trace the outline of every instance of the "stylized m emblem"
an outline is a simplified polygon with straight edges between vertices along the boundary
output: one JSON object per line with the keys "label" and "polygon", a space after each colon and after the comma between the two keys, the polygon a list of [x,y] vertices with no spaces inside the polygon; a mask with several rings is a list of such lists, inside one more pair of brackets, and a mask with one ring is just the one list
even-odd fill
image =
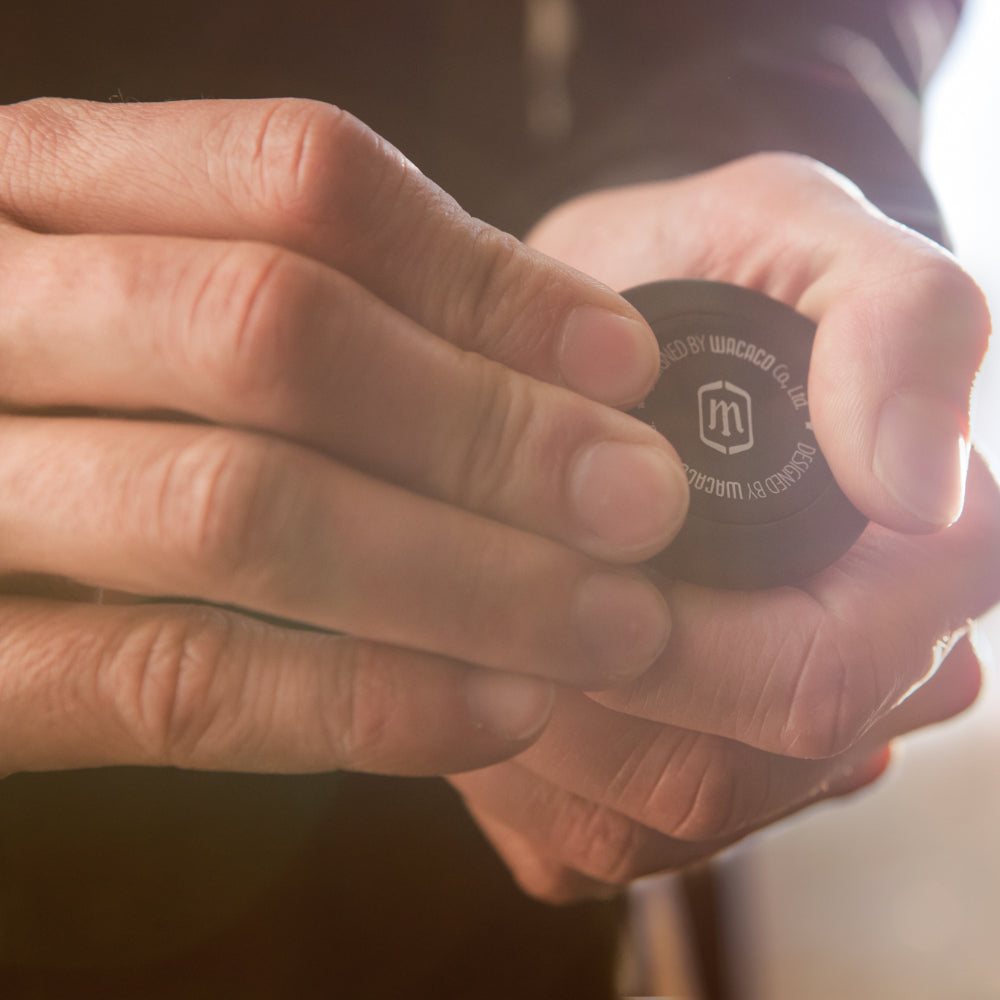
{"label": "stylized m emblem", "polygon": [[721,380],[701,386],[698,392],[700,438],[705,445],[727,455],[732,455],[747,451],[753,447],[752,407],[749,393],[729,382]]}

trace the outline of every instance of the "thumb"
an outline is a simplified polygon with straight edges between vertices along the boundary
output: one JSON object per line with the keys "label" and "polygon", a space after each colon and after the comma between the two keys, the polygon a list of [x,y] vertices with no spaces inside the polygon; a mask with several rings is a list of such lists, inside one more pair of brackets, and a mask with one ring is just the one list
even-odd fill
{"label": "thumb", "polygon": [[825,276],[806,293],[798,308],[820,320],[810,369],[810,411],[818,440],[842,489],[868,517],[890,528],[907,532],[930,532],[956,521],[963,508],[970,430],[969,409],[972,386],[986,349],[991,324],[984,298],[976,284],[945,251],[918,236],[871,215],[841,246]]}

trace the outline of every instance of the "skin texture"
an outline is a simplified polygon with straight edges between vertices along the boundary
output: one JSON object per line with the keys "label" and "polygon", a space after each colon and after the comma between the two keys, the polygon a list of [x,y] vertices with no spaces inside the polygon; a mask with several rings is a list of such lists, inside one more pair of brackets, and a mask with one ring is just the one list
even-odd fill
{"label": "skin texture", "polygon": [[[6,545],[0,570],[65,578],[134,595],[186,597],[294,620],[344,635],[298,632],[191,605],[60,607],[21,597],[3,603],[0,699],[13,724],[0,739],[0,766],[9,769],[129,762],[284,770],[352,768],[409,774],[459,770],[512,755],[542,728],[553,698],[551,680],[600,687],[644,671],[666,642],[670,613],[657,589],[629,565],[668,542],[687,510],[686,484],[674,452],[659,436],[606,404],[638,400],[656,376],[657,351],[649,327],[613,292],[474,220],[359,121],[329,106],[296,100],[118,107],[40,100],[0,113],[2,291],[6,460],[0,461]],[[579,353],[600,353],[607,367],[580,372]],[[608,468],[627,486],[607,490]]]}
{"label": "skin texture", "polygon": [[768,293],[812,317],[819,325],[810,378],[811,416],[839,483],[873,521],[854,548],[833,566],[798,586],[754,593],[716,591],[663,580],[674,620],[670,641],[655,666],[635,682],[590,696],[561,692],[551,723],[539,741],[513,761],[452,779],[526,891],[554,901],[605,893],[639,876],[691,864],[803,805],[852,791],[873,781],[887,765],[891,738],[961,711],[979,691],[979,666],[964,624],[995,602],[1000,584],[997,492],[984,460],[973,453],[966,485],[969,389],[987,340],[989,323],[980,292],[946,252],[879,215],[850,185],[818,164],[796,157],[767,154],[683,180],[598,193],[562,206],[539,224],[528,242],[620,288],[664,277],[728,280]]}
{"label": "skin texture", "polygon": [[[978,659],[963,639],[935,674],[934,644],[996,601],[1000,506],[991,476],[975,458],[961,520],[967,457],[968,393],[987,341],[988,318],[977,289],[945,253],[877,216],[840,180],[807,160],[765,156],[672,184],[612,192],[567,205],[541,224],[528,246],[477,222],[356,119],[320,103],[280,101],[103,106],[45,100],[0,110],[1,399],[0,566],[8,583],[0,604],[0,768],[9,771],[119,763],[283,771],[343,768],[402,774],[450,774],[525,889],[552,900],[598,891],[643,873],[684,864],[809,803],[871,782],[885,765],[890,738],[961,711],[978,689]],[[611,288],[668,276],[720,278],[770,292],[821,322],[809,391],[816,431],[843,488],[875,522],[845,559],[799,588],[739,595],[650,580],[637,564],[669,543],[686,513],[687,483],[670,443],[620,411],[647,394],[659,364],[652,332]]]}

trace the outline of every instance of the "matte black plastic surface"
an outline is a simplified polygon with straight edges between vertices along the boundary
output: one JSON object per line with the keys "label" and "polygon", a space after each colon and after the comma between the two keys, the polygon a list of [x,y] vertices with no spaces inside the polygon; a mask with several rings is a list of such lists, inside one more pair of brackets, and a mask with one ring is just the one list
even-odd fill
{"label": "matte black plastic surface", "polygon": [[663,281],[633,288],[623,294],[647,319],[659,339],[663,370],[655,389],[633,413],[668,437],[684,461],[691,490],[691,509],[678,538],[651,563],[668,575],[707,585],[735,588],[760,588],[795,582],[830,565],[852,545],[868,523],[839,489],[819,449],[810,420],[806,382],[816,325],[793,309],[762,294],[738,286],[708,281]]}

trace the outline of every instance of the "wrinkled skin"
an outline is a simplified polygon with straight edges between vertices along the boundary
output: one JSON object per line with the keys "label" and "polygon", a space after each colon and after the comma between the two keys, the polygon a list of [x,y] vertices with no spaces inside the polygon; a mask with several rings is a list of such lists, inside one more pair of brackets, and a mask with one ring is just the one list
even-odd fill
{"label": "wrinkled skin", "polygon": [[[473,219],[359,121],[324,105],[294,100],[110,106],[43,100],[0,110],[0,349],[3,353],[0,470],[0,771],[128,763],[281,771],[345,768],[400,774],[450,774],[526,889],[551,900],[602,891],[645,872],[677,867],[808,803],[875,779],[893,736],[957,713],[976,696],[979,662],[963,637],[935,674],[934,645],[997,600],[998,496],[985,466],[974,457],[963,510],[970,385],[985,349],[989,322],[978,289],[945,253],[877,216],[841,181],[807,160],[757,157],[685,181],[596,195],[555,211],[524,244]],[[742,595],[650,580],[638,565],[671,540],[687,511],[687,483],[671,444],[622,412],[650,391],[660,360],[651,330],[612,289],[666,276],[723,278],[767,291],[820,321],[810,387],[812,420],[839,482],[874,524],[837,565],[797,588]]]}
{"label": "wrinkled skin", "polygon": [[[840,484],[873,522],[847,555],[800,586],[753,593],[723,592],[663,581],[674,619],[670,643],[651,670],[631,684],[589,696],[561,691],[552,722],[538,741],[513,761],[452,779],[484,829],[527,891],[554,901],[605,893],[641,875],[682,867],[805,805],[860,788],[874,780],[887,764],[892,737],[950,716],[971,703],[979,688],[979,665],[964,626],[996,601],[1000,579],[997,489],[981,457],[972,455],[963,515],[949,527],[961,507],[963,474],[969,388],[990,328],[979,291],[946,252],[883,218],[840,178],[807,159],[766,154],[684,180],[593,194],[561,207],[538,225],[529,242],[619,288],[663,277],[720,279],[763,291],[798,309],[819,323],[809,387],[812,420]],[[880,419],[888,403],[901,397],[929,402],[904,409],[916,427]],[[878,449],[900,455],[911,467],[887,472]]]}

